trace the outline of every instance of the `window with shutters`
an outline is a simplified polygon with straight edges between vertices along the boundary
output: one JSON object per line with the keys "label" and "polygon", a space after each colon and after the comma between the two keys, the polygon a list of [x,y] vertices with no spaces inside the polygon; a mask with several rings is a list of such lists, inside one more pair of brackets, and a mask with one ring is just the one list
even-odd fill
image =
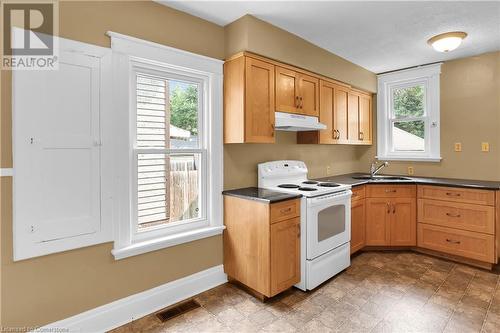
{"label": "window with shutters", "polygon": [[113,63],[114,112],[116,119],[114,126],[116,131],[115,171],[117,192],[116,197],[116,224],[114,230],[114,248],[112,252],[115,258],[119,259],[220,234],[224,229],[222,217],[222,61],[206,57],[112,32],[108,32],[112,39]]}
{"label": "window with shutters", "polygon": [[204,160],[204,151],[200,146],[198,125],[201,103],[199,82],[193,81],[188,78],[176,78],[140,73],[136,73],[136,96],[137,112],[136,143],[135,148],[137,159],[137,227],[139,231],[148,228],[153,228],[167,224],[188,222],[197,220],[202,216],[201,171]]}

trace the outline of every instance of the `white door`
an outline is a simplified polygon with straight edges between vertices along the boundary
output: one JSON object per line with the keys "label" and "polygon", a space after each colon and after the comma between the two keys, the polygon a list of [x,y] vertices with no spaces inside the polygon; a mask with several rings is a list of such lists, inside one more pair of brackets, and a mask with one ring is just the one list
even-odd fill
{"label": "white door", "polygon": [[350,222],[351,212],[351,191],[340,193],[336,193],[307,199],[307,259],[311,260],[337,247],[350,241],[350,230],[351,226]]}
{"label": "white door", "polygon": [[24,235],[28,234],[33,242],[43,242],[97,232],[100,227],[100,141],[99,100],[100,64],[99,58],[79,53],[69,52],[61,50],[59,70],[33,71],[17,71],[14,77],[14,101],[15,105],[14,126],[15,138],[14,143],[15,221],[18,233]]}

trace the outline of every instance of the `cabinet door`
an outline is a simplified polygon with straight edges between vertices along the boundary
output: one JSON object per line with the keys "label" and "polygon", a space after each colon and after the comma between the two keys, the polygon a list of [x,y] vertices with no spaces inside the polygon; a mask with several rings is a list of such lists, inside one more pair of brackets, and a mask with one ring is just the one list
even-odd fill
{"label": "cabinet door", "polygon": [[245,94],[245,142],[252,143],[274,143],[274,124],[275,120],[274,113],[275,106],[274,89],[275,80],[274,79],[274,65],[258,60],[251,58],[246,58],[245,85],[246,90]]}
{"label": "cabinet door", "polygon": [[319,80],[318,78],[303,74],[299,74],[299,113],[312,116],[319,116]]}
{"label": "cabinet door", "polygon": [[348,96],[348,139],[350,143],[358,143],[359,141],[359,97],[357,94],[349,93]]}
{"label": "cabinet door", "polygon": [[355,200],[352,202],[351,209],[351,254],[356,252],[365,246],[365,235],[366,231],[365,216],[365,210],[366,206],[365,204],[365,200]]}
{"label": "cabinet door", "polygon": [[397,198],[391,199],[390,216],[391,239],[390,246],[416,246],[416,199],[408,198]]}
{"label": "cabinet door", "polygon": [[342,87],[337,86],[335,89],[335,105],[333,121],[333,127],[337,132],[337,136],[336,143],[348,143],[348,91]]}
{"label": "cabinet door", "polygon": [[276,111],[294,113],[299,113],[298,106],[298,92],[299,86],[298,79],[298,73],[278,66],[276,66]]}
{"label": "cabinet door", "polygon": [[359,120],[359,139],[362,143],[367,144],[372,144],[372,132],[371,127],[372,123],[371,112],[371,96],[361,95],[359,97],[359,114],[358,112]]}
{"label": "cabinet door", "polygon": [[326,144],[331,144],[337,141],[333,138],[337,135],[334,131],[334,123],[335,95],[335,90],[334,85],[324,81],[321,81],[320,98],[320,110],[319,119],[321,123],[325,124],[328,128],[319,131],[319,143]]}
{"label": "cabinet door", "polygon": [[271,259],[271,296],[275,295],[289,288],[300,281],[300,217],[291,219],[270,225]]}
{"label": "cabinet door", "polygon": [[378,198],[368,198],[366,201],[366,245],[390,245],[390,228],[388,220],[390,205],[388,199]]}

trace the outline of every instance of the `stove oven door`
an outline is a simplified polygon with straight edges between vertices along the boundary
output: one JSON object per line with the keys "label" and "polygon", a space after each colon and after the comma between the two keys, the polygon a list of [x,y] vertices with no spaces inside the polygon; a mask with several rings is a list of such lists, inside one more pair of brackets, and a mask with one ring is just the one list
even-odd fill
{"label": "stove oven door", "polygon": [[335,193],[317,197],[307,198],[307,259],[311,260],[350,241],[351,220],[351,196],[352,192],[350,190],[345,192]]}

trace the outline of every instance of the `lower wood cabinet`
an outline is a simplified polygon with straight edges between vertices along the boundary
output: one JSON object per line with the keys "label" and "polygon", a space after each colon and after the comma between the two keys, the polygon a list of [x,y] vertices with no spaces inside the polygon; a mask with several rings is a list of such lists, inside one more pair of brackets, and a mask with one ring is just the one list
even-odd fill
{"label": "lower wood cabinet", "polygon": [[484,262],[492,263],[496,263],[495,246],[495,239],[493,235],[473,232],[419,223],[418,226],[418,246],[424,248],[472,259]]}
{"label": "lower wood cabinet", "polygon": [[365,246],[366,220],[366,207],[365,200],[353,200],[351,206],[351,254],[355,253],[361,249]]}
{"label": "lower wood cabinet", "polygon": [[265,202],[226,195],[224,199],[224,222],[226,226],[224,233],[224,269],[229,278],[236,280],[263,296],[271,297],[291,287],[300,281],[300,200],[296,199],[270,204]]}
{"label": "lower wood cabinet", "polygon": [[388,185],[387,187],[383,185],[369,185],[367,189],[366,210],[366,245],[377,246],[412,246],[416,245],[416,191],[415,185]]}
{"label": "lower wood cabinet", "polygon": [[282,291],[287,289],[300,281],[300,217],[295,218],[272,224],[270,229],[271,259],[271,288],[270,295],[275,295]]}

